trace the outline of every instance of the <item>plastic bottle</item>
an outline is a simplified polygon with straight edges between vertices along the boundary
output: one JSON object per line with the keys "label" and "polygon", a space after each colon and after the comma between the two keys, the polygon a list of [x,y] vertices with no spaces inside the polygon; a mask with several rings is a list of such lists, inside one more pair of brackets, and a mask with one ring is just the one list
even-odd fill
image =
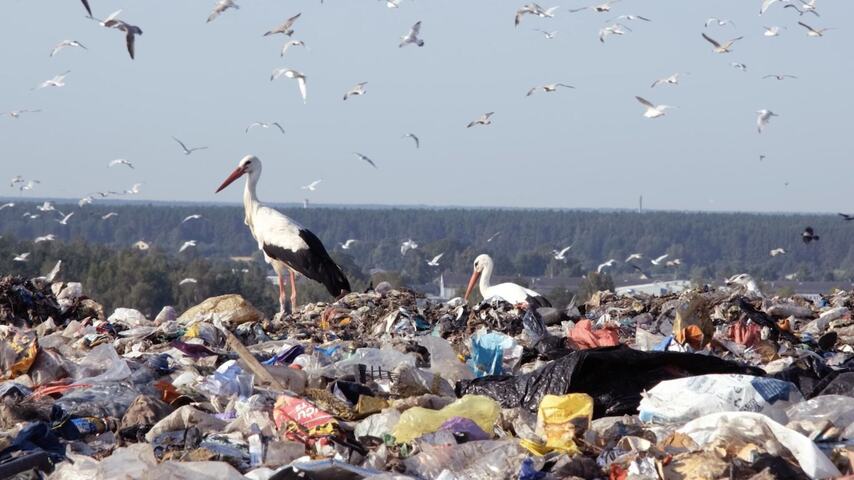
{"label": "plastic bottle", "polygon": [[257,424],[252,423],[250,427],[250,434],[248,439],[250,460],[250,466],[254,468],[263,464],[264,458],[264,446],[260,430]]}

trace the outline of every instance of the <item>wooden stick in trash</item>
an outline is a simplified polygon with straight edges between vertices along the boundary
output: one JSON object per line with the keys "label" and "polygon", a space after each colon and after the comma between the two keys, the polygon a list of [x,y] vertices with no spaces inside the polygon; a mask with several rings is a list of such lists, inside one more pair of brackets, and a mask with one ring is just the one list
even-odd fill
{"label": "wooden stick in trash", "polygon": [[250,371],[255,374],[257,378],[269,384],[278,391],[285,391],[286,389],[254,356],[240,341],[237,337],[226,328],[219,328],[226,337],[226,342],[229,347],[238,354],[241,360],[246,364]]}

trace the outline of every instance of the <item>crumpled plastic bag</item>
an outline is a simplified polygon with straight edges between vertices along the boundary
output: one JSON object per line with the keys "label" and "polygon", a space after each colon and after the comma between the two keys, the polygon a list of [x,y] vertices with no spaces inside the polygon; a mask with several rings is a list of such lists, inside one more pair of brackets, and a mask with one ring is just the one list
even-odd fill
{"label": "crumpled plastic bag", "polygon": [[711,374],[664,381],[644,393],[638,409],[640,419],[645,422],[669,424],[682,424],[706,414],[729,411],[750,411],[762,413],[781,423],[786,423],[786,410],[793,405],[803,401],[803,397],[794,384],[777,379],[731,374]]}
{"label": "crumpled plastic bag", "polygon": [[514,476],[519,470],[528,453],[514,440],[486,440],[469,442],[458,445],[444,445],[436,446],[424,444],[421,452],[404,460],[407,472],[411,472],[419,478],[431,480],[488,480],[507,478],[508,473]]}
{"label": "crumpled plastic bag", "polygon": [[693,420],[677,430],[692,438],[703,449],[720,448],[733,455],[752,445],[773,455],[792,455],[806,474],[812,478],[820,479],[841,476],[840,471],[814,443],[804,436],[759,413],[749,412],[724,412],[707,415]]}
{"label": "crumpled plastic bag", "polygon": [[584,433],[589,427],[592,419],[593,409],[593,398],[586,394],[574,394],[561,395],[545,395],[540,404],[537,417],[537,433],[545,439],[545,445],[534,445],[533,442],[523,441],[523,445],[534,453],[540,455],[555,450],[572,455],[580,452],[574,440],[576,436]]}
{"label": "crumpled plastic bag", "polygon": [[225,421],[195,408],[189,405],[186,405],[179,408],[172,413],[155,424],[144,437],[150,444],[159,435],[166,432],[180,430],[184,430],[191,427],[195,427],[203,434],[210,432],[221,432],[227,424]]}
{"label": "crumpled plastic bag", "polygon": [[87,384],[94,384],[110,382],[119,382],[131,376],[131,371],[125,360],[120,357],[113,346],[109,344],[101,344],[92,349],[77,366],[74,377],[76,383]]}
{"label": "crumpled plastic bag", "polygon": [[693,294],[687,301],[677,307],[675,311],[675,319],[673,325],[673,331],[675,339],[681,344],[687,344],[696,350],[702,349],[706,345],[712,340],[714,333],[714,328],[708,310],[708,304],[705,298],[698,294]]}
{"label": "crumpled plastic bag", "polygon": [[841,395],[821,395],[804,402],[798,403],[790,407],[787,412],[789,422],[787,426],[808,436],[814,433],[820,433],[832,426],[840,430],[838,437],[842,440],[850,439],[854,440],[854,398]]}
{"label": "crumpled plastic bag", "polygon": [[430,358],[431,364],[429,370],[432,373],[440,375],[452,382],[473,378],[473,374],[467,366],[459,360],[450,343],[445,338],[430,335],[422,336],[417,339],[418,344],[426,348],[430,354]]}
{"label": "crumpled plastic bag", "polygon": [[357,424],[354,430],[354,436],[358,439],[365,436],[370,436],[380,438],[385,434],[391,434],[401,417],[401,413],[397,410],[392,408],[370,416],[366,418]]}
{"label": "crumpled plastic bag", "polygon": [[488,375],[500,375],[507,369],[512,369],[515,364],[521,356],[522,349],[512,337],[498,332],[477,332],[471,339],[471,358],[469,365],[476,377],[482,377]]}
{"label": "crumpled plastic bag", "polygon": [[495,423],[500,413],[500,407],[497,402],[484,396],[474,395],[467,395],[440,410],[431,410],[419,407],[414,407],[402,413],[399,421],[394,430],[393,435],[398,443],[407,443],[424,434],[434,432],[441,428],[442,424],[452,417],[464,417],[472,420],[487,433],[493,432]]}
{"label": "crumpled plastic bag", "polygon": [[568,334],[569,339],[576,345],[578,349],[586,349],[602,347],[609,347],[619,345],[619,336],[617,331],[611,328],[593,329],[593,325],[590,319],[584,319],[577,322],[574,328],[571,329]]}
{"label": "crumpled plastic bag", "polygon": [[14,329],[12,337],[9,341],[5,340],[0,341],[0,373],[2,373],[0,380],[11,379],[27,373],[35,361],[38,353],[38,342],[37,337],[32,331],[26,332]]}

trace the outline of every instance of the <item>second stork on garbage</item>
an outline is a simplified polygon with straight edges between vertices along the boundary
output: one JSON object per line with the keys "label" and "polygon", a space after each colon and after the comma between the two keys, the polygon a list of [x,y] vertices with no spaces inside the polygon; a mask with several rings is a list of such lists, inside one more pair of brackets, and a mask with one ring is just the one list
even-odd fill
{"label": "second stork on garbage", "polygon": [[216,191],[218,193],[242,176],[247,176],[244,192],[245,221],[263,253],[266,261],[272,266],[278,277],[280,308],[284,311],[285,303],[284,272],[288,272],[290,276],[292,309],[296,307],[296,298],[295,271],[323,284],[331,295],[337,296],[350,291],[349,282],[338,265],[332,260],[322,243],[313,233],[278,211],[264,205],[257,199],[256,188],[262,169],[261,161],[253,155],[247,155],[240,161],[238,166]]}
{"label": "second stork on garbage", "polygon": [[485,254],[481,254],[475,260],[473,266],[473,272],[467,287],[464,298],[467,301],[469,295],[479,280],[479,288],[482,298],[487,299],[493,297],[498,297],[506,301],[515,305],[525,305],[535,308],[553,306],[546,298],[534,291],[513,283],[503,283],[496,285],[491,285],[490,282],[494,267],[494,263],[491,257]]}

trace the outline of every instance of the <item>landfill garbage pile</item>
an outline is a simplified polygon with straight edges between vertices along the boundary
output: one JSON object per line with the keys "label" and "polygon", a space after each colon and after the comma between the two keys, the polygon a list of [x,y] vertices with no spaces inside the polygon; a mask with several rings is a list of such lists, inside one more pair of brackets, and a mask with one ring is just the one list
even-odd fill
{"label": "landfill garbage pile", "polygon": [[332,303],[307,304],[291,314],[268,318],[238,295],[210,298],[183,313],[166,306],[154,319],[126,307],[107,312],[76,283],[7,277],[0,282],[0,478],[46,478],[64,480],[121,478],[286,479],[604,479],[833,478],[854,473],[854,293],[838,291],[815,304],[801,297],[770,298],[733,288],[706,288],[660,297],[599,292],[583,305],[532,310],[491,298],[471,307],[458,298],[445,302],[383,285],[368,293],[351,293]]}

